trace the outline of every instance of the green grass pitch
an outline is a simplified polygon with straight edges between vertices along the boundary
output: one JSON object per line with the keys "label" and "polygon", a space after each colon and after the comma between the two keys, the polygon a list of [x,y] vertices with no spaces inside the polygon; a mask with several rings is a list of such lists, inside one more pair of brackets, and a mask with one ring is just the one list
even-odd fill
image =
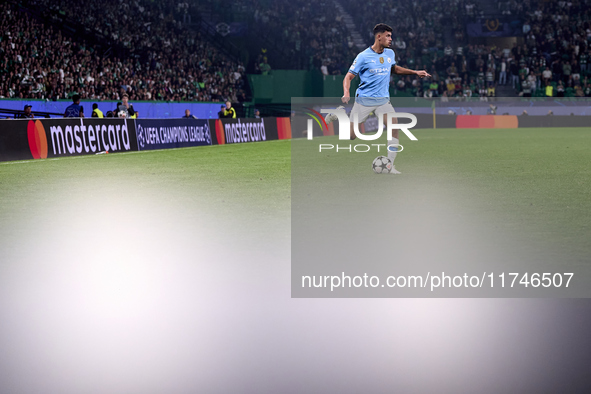
{"label": "green grass pitch", "polygon": [[[0,231],[1,247],[15,242],[25,248],[33,246],[23,233],[36,223],[50,223],[59,215],[67,212],[68,206],[56,207],[61,199],[81,201],[97,194],[128,195],[139,200],[150,199],[155,206],[184,206],[188,218],[197,219],[204,216],[212,223],[227,223],[247,232],[255,222],[260,231],[283,231],[288,240],[291,200],[291,141],[269,142],[104,155],[25,162],[0,163],[0,222],[4,223]],[[387,180],[399,189],[423,183],[427,190],[430,182],[439,183],[465,192],[474,202],[474,208],[485,210],[498,218],[503,227],[525,229],[534,238],[554,245],[582,262],[588,261],[591,256],[591,163],[591,129],[575,128],[488,130],[464,130],[456,129],[416,130],[417,142],[400,137],[405,149],[395,162],[402,175]],[[382,177],[371,172],[371,156],[361,154],[347,159],[361,176]],[[347,155],[329,153],[318,171],[327,171],[337,177]],[[337,144],[336,137],[325,137],[317,141]],[[78,219],[83,220],[88,211],[82,210]],[[200,207],[192,215],[192,207]]]}

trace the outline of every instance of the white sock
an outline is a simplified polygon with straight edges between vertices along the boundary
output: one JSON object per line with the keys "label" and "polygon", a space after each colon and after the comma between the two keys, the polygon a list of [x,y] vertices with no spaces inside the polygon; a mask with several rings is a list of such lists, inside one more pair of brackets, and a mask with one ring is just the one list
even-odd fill
{"label": "white sock", "polygon": [[[388,157],[392,162],[394,166],[394,161],[396,157],[398,148],[397,146],[393,146],[388,148]],[[399,140],[396,138],[391,139],[393,140],[388,140],[388,146],[393,145],[397,145],[399,144]]]}

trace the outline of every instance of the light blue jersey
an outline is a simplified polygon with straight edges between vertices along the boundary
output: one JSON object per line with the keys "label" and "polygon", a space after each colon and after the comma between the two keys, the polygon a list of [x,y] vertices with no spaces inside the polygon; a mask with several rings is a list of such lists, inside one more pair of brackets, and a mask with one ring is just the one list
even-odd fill
{"label": "light blue jersey", "polygon": [[389,86],[390,82],[391,68],[396,64],[394,50],[386,48],[382,53],[377,53],[370,47],[358,54],[351,66],[349,72],[360,77],[361,81],[356,93],[356,102],[365,106],[377,106],[385,104],[389,101]]}

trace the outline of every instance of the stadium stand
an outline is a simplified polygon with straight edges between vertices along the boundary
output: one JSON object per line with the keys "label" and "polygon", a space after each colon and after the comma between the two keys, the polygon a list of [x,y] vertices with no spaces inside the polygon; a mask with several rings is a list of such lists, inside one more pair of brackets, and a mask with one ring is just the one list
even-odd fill
{"label": "stadium stand", "polygon": [[[371,31],[378,14],[394,28],[394,47],[400,65],[416,69],[426,69],[433,75],[433,79],[420,81],[410,77],[393,76],[392,87],[397,94],[416,96],[439,96],[452,97],[509,95],[542,96],[550,95],[591,96],[589,77],[591,54],[588,43],[591,38],[590,0],[568,1],[509,0],[492,3],[481,0],[370,1],[361,6],[353,0],[298,1],[240,0],[221,2],[211,0],[175,1],[92,2],[83,4],[72,0],[11,0],[0,4],[3,16],[0,25],[0,98],[65,99],[78,92],[83,99],[118,100],[125,91],[131,100],[246,101],[250,95],[245,72],[268,74],[274,69],[293,69],[314,70],[324,75],[343,75],[360,49],[353,38],[357,33],[367,45],[372,40]],[[470,38],[466,26],[470,23],[478,23],[491,15],[521,21],[519,44],[497,46]],[[245,42],[251,43],[249,60],[244,64],[212,42],[204,33],[217,21],[242,21],[248,25]],[[344,13],[353,17],[353,29],[344,23]]]}
{"label": "stadium stand", "polygon": [[77,92],[84,99],[119,100],[123,93],[128,93],[130,100],[203,101],[246,101],[245,67],[238,61],[228,56],[202,38],[202,34],[186,22],[191,20],[187,7],[174,1],[155,2],[138,0],[130,3],[78,2],[71,0],[54,1],[44,0],[25,0],[20,2],[10,1],[0,4],[0,12],[4,15],[0,24],[0,98],[65,99]]}
{"label": "stadium stand", "polygon": [[[388,15],[398,23],[393,24],[395,41],[393,45],[401,64],[414,68],[424,67],[433,74],[436,88],[426,81],[417,84],[410,77],[394,78],[393,85],[414,95],[432,95],[460,97],[468,95],[492,96],[499,85],[511,85],[515,90],[504,91],[510,94],[524,95],[524,88],[536,96],[546,95],[546,89],[542,83],[544,70],[548,66],[553,73],[548,83],[553,86],[553,95],[556,95],[558,81],[571,88],[564,93],[573,97],[577,91],[584,95],[591,94],[587,65],[591,56],[588,45],[591,35],[589,1],[509,1],[497,3],[497,9],[486,9],[498,16],[504,16],[523,21],[524,43],[509,48],[478,44],[470,44],[465,32],[467,23],[486,17],[485,8],[490,7],[489,2],[456,0],[448,1],[436,0],[423,2],[403,1],[396,2],[395,6],[388,2],[370,2],[367,7],[359,7],[358,3],[348,0],[339,0],[354,18],[360,31],[370,32],[377,14]],[[522,85],[520,74],[525,74],[526,83]]]}
{"label": "stadium stand", "polygon": [[252,45],[249,52],[253,53],[248,69],[249,72],[262,73],[260,66],[266,57],[272,69],[312,69],[321,70],[328,75],[341,75],[345,73],[351,58],[356,55],[351,35],[343,21],[343,15],[337,12],[335,0],[312,1],[308,0],[297,1],[239,0],[228,3],[211,0],[199,0],[199,11],[203,20],[216,21],[243,21],[248,24],[247,43]]}
{"label": "stadium stand", "polygon": [[303,8],[294,2],[271,2],[269,8],[255,11],[254,18],[258,29],[268,32],[278,31],[280,35],[277,46],[282,45],[288,48],[290,55],[297,64],[301,64],[305,68],[314,68],[321,71],[325,75],[343,75],[350,65],[350,59],[356,54],[351,37],[342,20],[342,16],[335,13],[334,3],[330,1],[321,2],[305,1]]}

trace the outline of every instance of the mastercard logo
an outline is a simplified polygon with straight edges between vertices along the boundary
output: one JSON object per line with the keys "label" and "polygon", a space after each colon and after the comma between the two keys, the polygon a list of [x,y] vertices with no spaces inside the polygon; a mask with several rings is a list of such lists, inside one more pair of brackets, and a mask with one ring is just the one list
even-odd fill
{"label": "mastercard logo", "polygon": [[27,127],[27,131],[29,147],[32,155],[34,159],[43,159],[47,158],[48,150],[47,140],[45,130],[40,120],[30,120]]}
{"label": "mastercard logo", "polygon": [[224,129],[221,119],[220,121],[219,119],[215,121],[215,125],[216,133],[219,145],[225,144],[225,136]]}

